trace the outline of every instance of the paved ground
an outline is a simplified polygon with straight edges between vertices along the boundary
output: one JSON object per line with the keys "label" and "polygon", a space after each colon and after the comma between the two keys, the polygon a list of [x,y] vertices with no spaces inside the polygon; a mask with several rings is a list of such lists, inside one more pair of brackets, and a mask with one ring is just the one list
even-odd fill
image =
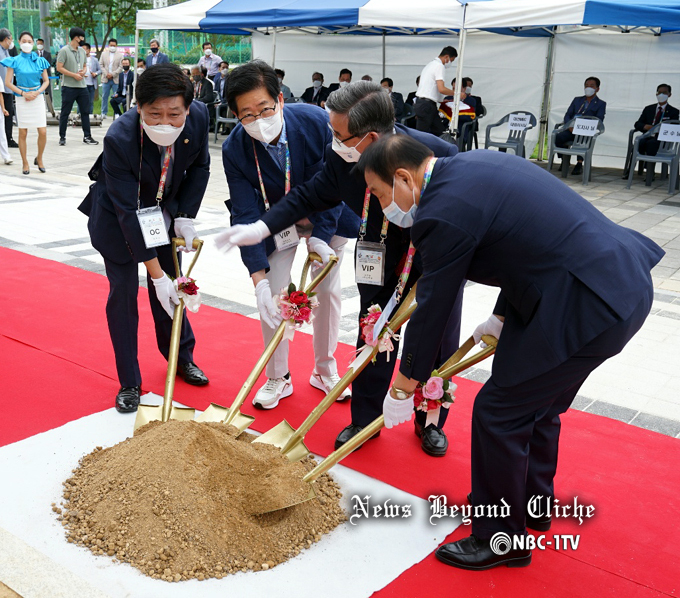
{"label": "paved ground", "polygon": [[[680,438],[680,232],[680,195],[667,195],[667,181],[655,180],[650,188],[636,175],[632,189],[626,190],[621,170],[596,168],[589,186],[581,186],[580,177],[569,177],[566,182],[615,222],[642,232],[664,247],[667,254],[653,273],[656,292],[652,313],[643,328],[620,355],[604,364],[586,382],[572,407],[606,416]],[[42,174],[32,165],[30,175],[23,177],[18,150],[10,150],[16,162],[10,166],[0,165],[0,245],[103,274],[103,260],[90,245],[85,218],[76,208],[88,190],[87,172],[102,148],[83,145],[81,129],[69,129],[66,147],[59,147],[56,128],[49,127],[45,164],[48,173]],[[197,219],[197,228],[207,243],[196,271],[207,304],[258,318],[252,284],[236,250],[225,256],[218,253],[210,240],[228,221],[224,204],[228,191],[221,164],[221,137],[216,145],[211,134],[210,146],[213,170],[201,211]],[[353,283],[353,243],[348,243],[343,268],[343,315],[340,340],[352,344],[356,337],[356,320],[359,308],[358,293]],[[487,317],[495,301],[496,290],[471,283],[466,290],[463,319],[463,334],[470,334],[476,325]],[[489,363],[468,373],[471,378],[482,381],[489,376]],[[106,120],[103,129],[93,128],[93,137],[101,141],[111,120]],[[303,257],[301,249],[296,263],[299,270]],[[35,147],[35,136],[29,135],[30,148]]]}

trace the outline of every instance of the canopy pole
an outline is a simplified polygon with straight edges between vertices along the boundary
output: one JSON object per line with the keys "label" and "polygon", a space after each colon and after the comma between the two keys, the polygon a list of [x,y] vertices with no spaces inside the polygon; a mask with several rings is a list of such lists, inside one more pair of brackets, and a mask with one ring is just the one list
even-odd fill
{"label": "canopy pole", "polygon": [[135,28],[135,48],[134,63],[135,67],[133,71],[133,88],[132,101],[136,101],[136,85],[138,77],[136,65],[139,57],[139,29]]}
{"label": "canopy pole", "polygon": [[546,61],[546,66],[543,95],[540,121],[538,162],[543,160],[545,144],[548,133],[548,125],[550,110],[552,93],[552,84],[554,76],[554,67],[555,59],[554,42],[556,35],[556,31],[553,27],[553,33],[549,40]]}
{"label": "canopy pole", "polygon": [[383,28],[382,33],[382,78],[384,79],[386,76],[386,32]]}
{"label": "canopy pole", "polygon": [[276,35],[277,30],[275,26],[273,29],[273,33],[272,54],[272,65],[271,63],[272,68],[275,68],[276,54],[276,44],[277,40]]}
{"label": "canopy pole", "polygon": [[457,135],[459,116],[459,105],[462,86],[462,72],[463,66],[465,45],[467,32],[464,25],[465,21],[465,13],[464,11],[463,26],[460,31],[458,50],[456,78],[456,83],[454,89],[452,116],[450,126],[450,133],[457,139]]}

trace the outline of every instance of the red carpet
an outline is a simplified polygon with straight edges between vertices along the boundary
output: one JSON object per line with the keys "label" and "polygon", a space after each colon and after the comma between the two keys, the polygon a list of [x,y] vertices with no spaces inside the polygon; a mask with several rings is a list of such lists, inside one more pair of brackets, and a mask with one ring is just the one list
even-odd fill
{"label": "red carpet", "polygon": [[[680,477],[676,471],[680,458],[680,445],[675,439],[590,414],[571,411],[564,418],[560,462],[556,484],[558,498],[567,503],[578,495],[580,503],[596,505],[596,516],[579,527],[569,520],[556,520],[549,534],[582,534],[578,551],[535,550],[532,567],[520,570],[503,568],[474,573],[459,571],[440,564],[431,556],[406,572],[378,594],[388,596],[523,596],[535,594],[550,596],[677,596],[680,564],[672,537],[680,525]],[[104,277],[58,263],[0,248],[0,258],[5,265],[5,279],[13,282],[0,290],[0,342],[6,367],[1,396],[0,445],[7,444],[112,406],[117,384],[104,313],[108,283]],[[471,406],[480,384],[460,379],[458,397],[447,426],[451,446],[447,457],[438,460],[424,455],[410,425],[399,426],[346,459],[343,464],[419,496],[446,494],[450,504],[462,504],[469,489],[469,447]],[[257,321],[203,306],[199,314],[190,316],[197,338],[196,361],[212,379],[209,387],[195,388],[177,380],[175,399],[201,409],[211,401],[228,406],[263,349]],[[243,410],[257,417],[253,428],[262,432],[285,418],[296,427],[323,395],[307,384],[313,361],[310,335],[297,334],[292,348],[290,366],[296,390],[273,411],[255,411],[248,400]],[[156,348],[145,289],[140,289],[140,361],[144,378],[144,390],[162,394],[166,365]],[[330,453],[336,433],[349,422],[349,404],[336,404],[307,436],[308,448],[320,454]],[[343,345],[336,354],[341,365],[349,363],[353,349]],[[454,540],[468,535],[469,528],[461,527],[451,536]]]}

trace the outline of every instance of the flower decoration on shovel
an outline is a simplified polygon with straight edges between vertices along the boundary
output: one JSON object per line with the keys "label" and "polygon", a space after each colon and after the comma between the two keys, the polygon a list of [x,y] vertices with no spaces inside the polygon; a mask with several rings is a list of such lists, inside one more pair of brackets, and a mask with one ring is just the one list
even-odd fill
{"label": "flower decoration on shovel", "polygon": [[284,334],[284,339],[292,340],[295,331],[303,326],[302,325],[311,323],[314,318],[313,310],[319,305],[319,303],[315,293],[307,293],[297,290],[295,284],[291,283],[287,289],[281,289],[280,293],[275,299],[283,320],[288,322]]}
{"label": "flower decoration on shovel", "polygon": [[436,410],[441,407],[448,409],[453,403],[455,399],[454,393],[458,386],[449,380],[441,378],[437,370],[434,370],[430,378],[424,384],[420,384],[416,389],[414,395],[414,405],[416,410],[427,412]]}
{"label": "flower decoration on shovel", "polygon": [[[384,326],[379,335],[374,335],[375,327],[378,323],[382,315],[382,309],[379,305],[375,304],[368,309],[368,314],[360,319],[361,337],[367,345],[373,347],[379,344],[379,352],[387,352],[387,361],[389,362],[391,352],[394,351],[394,345],[391,339],[399,340],[400,336],[394,333],[388,326]],[[373,360],[374,364],[377,358],[377,354]]]}
{"label": "flower decoration on shovel", "polygon": [[198,286],[197,287],[195,279],[184,276],[174,279],[174,284],[178,294],[179,298],[183,300],[185,305],[188,310],[194,313],[198,312],[201,303],[201,299]]}

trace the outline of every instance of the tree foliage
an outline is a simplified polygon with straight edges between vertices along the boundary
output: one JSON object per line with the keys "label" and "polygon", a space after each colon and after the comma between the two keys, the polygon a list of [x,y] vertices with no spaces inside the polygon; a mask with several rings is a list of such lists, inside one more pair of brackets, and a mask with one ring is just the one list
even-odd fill
{"label": "tree foliage", "polygon": [[[57,9],[53,9],[51,16],[46,20],[49,26],[68,29],[75,26],[80,27],[87,32],[87,40],[97,52],[97,58],[106,46],[114,28],[126,34],[133,33],[135,29],[136,11],[151,8],[152,4],[151,0],[62,0]],[[105,32],[102,37],[102,24]]]}

